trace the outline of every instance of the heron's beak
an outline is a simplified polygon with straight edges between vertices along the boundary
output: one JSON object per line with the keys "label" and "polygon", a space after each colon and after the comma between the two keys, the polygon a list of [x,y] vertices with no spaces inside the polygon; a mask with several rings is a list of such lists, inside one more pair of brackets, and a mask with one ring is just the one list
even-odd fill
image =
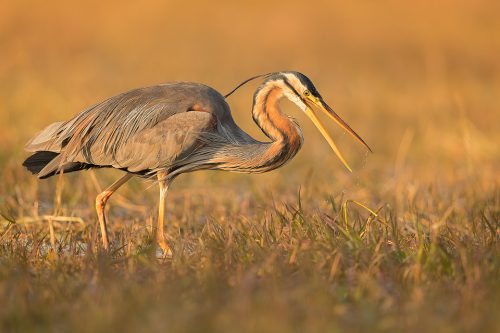
{"label": "heron's beak", "polygon": [[309,107],[306,109],[306,113],[311,120],[321,133],[329,144],[334,152],[348,170],[352,173],[352,170],[340,152],[338,148],[333,140],[326,130],[324,126],[316,115],[312,107],[315,106],[332,119],[342,128],[350,134],[358,141],[362,144],[371,152],[373,151],[371,149],[364,141],[341,117],[334,112],[332,108],[325,103],[321,98],[310,96],[306,101]]}

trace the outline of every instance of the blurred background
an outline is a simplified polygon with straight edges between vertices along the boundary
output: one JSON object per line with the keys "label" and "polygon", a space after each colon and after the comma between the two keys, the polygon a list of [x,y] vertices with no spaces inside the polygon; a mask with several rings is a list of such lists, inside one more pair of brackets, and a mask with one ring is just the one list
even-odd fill
{"label": "blurred background", "polygon": [[[500,2],[487,0],[453,1],[421,1],[411,4],[399,1],[181,1],[88,1],[81,3],[54,0],[49,3],[22,0],[2,2],[0,14],[0,148],[0,164],[4,178],[2,194],[13,193],[8,188],[14,186],[33,186],[37,181],[19,166],[26,155],[22,148],[27,140],[48,124],[69,118],[93,104],[128,89],[171,81],[193,81],[205,83],[224,93],[246,78],[257,74],[281,70],[298,70],[308,75],[328,102],[372,147],[375,153],[369,155],[332,124],[330,128],[355,170],[353,176],[347,173],[312,124],[291,103],[283,102],[284,111],[298,119],[304,130],[305,145],[297,157],[280,171],[262,175],[230,175],[207,172],[180,177],[176,185],[180,188],[203,184],[212,188],[237,188],[244,194],[250,187],[263,191],[296,192],[299,187],[306,190],[324,188],[323,192],[362,191],[371,186],[376,192],[357,198],[377,202],[387,192],[393,190],[391,180],[403,177],[429,182],[455,182],[473,177],[479,182],[497,184],[499,160],[500,34]],[[250,118],[252,95],[259,82],[251,82],[229,98],[235,119],[244,129],[259,139],[266,140]],[[103,185],[117,177],[117,173],[100,171]],[[50,193],[54,180],[39,183]],[[89,179],[84,175],[70,175],[71,179]]]}
{"label": "blurred background", "polygon": [[[500,169],[500,0],[262,1],[129,1],[59,1],[0,0],[0,259],[0,303],[6,306],[0,316],[4,330],[12,327],[52,331],[118,330],[137,331],[145,324],[156,329],[175,323],[181,328],[195,327],[204,331],[215,321],[213,331],[231,331],[244,324],[251,333],[258,325],[274,332],[308,327],[310,331],[325,331],[330,327],[408,331],[457,331],[485,332],[484,326],[497,327],[498,288]],[[99,170],[75,173],[40,181],[23,169],[24,143],[47,124],[67,119],[95,103],[126,90],[171,81],[194,81],[208,84],[224,94],[250,76],[280,70],[297,70],[309,76],[328,103],[363,137],[375,153],[369,154],[328,120],[324,120],[355,172],[347,173],[311,122],[292,104],[283,100],[283,111],[299,120],[306,141],[298,155],[283,168],[259,176],[204,171],[181,176],[174,183],[168,199],[168,240],[183,251],[171,262],[144,261],[143,254],[150,235],[145,228],[156,220],[157,187],[138,179],[130,182],[109,200],[110,229],[118,261],[112,263],[78,247],[98,245],[94,204],[97,192],[121,176],[117,170]],[[253,81],[228,98],[235,120],[257,139],[266,140],[251,119],[252,94],[260,82]],[[366,233],[371,216],[363,208],[346,206],[350,198],[382,213]],[[60,217],[51,233],[52,248],[59,244],[59,260],[51,256],[47,224],[53,214]],[[345,238],[341,231],[355,231],[365,221],[361,232]],[[275,238],[274,228],[281,230],[280,242],[267,241]]]}

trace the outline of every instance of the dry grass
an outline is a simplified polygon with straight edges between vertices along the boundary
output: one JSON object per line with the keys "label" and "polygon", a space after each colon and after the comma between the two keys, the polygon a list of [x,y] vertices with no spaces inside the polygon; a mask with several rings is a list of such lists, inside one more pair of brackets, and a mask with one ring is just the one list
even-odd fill
{"label": "dry grass", "polygon": [[[60,1],[40,4],[25,0],[1,4],[0,21],[0,214],[0,331],[114,331],[291,332],[391,331],[498,332],[500,260],[500,148],[499,104],[500,96],[500,6],[497,1],[423,1],[406,5],[399,1],[355,2],[205,2],[114,2],[88,1],[83,5]],[[324,96],[376,151],[370,157],[331,127],[356,170],[348,175],[308,121],[287,102],[283,107],[300,121],[306,136],[305,148],[284,168],[265,175],[241,175],[211,172],[187,174],[175,182],[169,197],[169,238],[176,250],[172,260],[157,260],[148,227],[155,221],[157,189],[142,181],[133,181],[111,199],[109,213],[113,252],[109,255],[100,253],[93,202],[97,191],[118,177],[119,172],[102,170],[67,175],[39,182],[19,166],[26,155],[21,148],[27,139],[48,123],[67,118],[98,100],[130,88],[172,80],[202,81],[224,92],[249,75],[281,69],[297,69],[310,76]],[[247,86],[230,100],[236,120],[253,135],[263,138],[251,122],[249,111],[253,86]]]}

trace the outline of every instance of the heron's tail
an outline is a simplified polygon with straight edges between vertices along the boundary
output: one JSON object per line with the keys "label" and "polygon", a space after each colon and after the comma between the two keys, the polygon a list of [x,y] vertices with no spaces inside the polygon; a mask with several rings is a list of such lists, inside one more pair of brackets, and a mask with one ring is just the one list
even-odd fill
{"label": "heron's tail", "polygon": [[46,174],[41,172],[49,163],[58,157],[59,153],[52,152],[48,151],[39,151],[30,156],[23,162],[23,166],[27,168],[30,172],[36,175],[40,178],[44,178],[48,177],[52,175],[52,173]]}
{"label": "heron's tail", "polygon": [[67,137],[64,133],[69,123],[61,122],[57,122],[48,126],[37,134],[25,145],[25,150],[34,153],[26,159],[23,164],[29,171],[41,179],[50,177],[62,171],[67,172],[75,171],[83,169],[82,163],[63,161],[62,155],[63,149],[71,137]]}
{"label": "heron's tail", "polygon": [[91,168],[96,166],[88,164],[77,162],[67,162],[61,165],[61,154],[59,153],[48,151],[38,151],[29,157],[23,162],[23,166],[27,168],[32,174],[37,175],[38,178],[42,179],[50,177],[61,172],[67,173]]}

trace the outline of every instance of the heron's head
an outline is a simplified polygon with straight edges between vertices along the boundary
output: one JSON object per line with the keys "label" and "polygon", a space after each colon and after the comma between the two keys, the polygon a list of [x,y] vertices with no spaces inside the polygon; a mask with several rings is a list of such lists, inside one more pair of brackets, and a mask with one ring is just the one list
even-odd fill
{"label": "heron's head", "polygon": [[325,138],[335,153],[349,171],[352,171],[340,152],[331,136],[329,134],[322,123],[316,115],[315,109],[319,110],[337,123],[342,128],[350,134],[371,152],[370,148],[358,134],[326,103],[310,79],[302,73],[290,71],[288,72],[280,72],[268,74],[266,82],[272,81],[282,87],[285,98],[286,97],[297,105],[311,120]]}

